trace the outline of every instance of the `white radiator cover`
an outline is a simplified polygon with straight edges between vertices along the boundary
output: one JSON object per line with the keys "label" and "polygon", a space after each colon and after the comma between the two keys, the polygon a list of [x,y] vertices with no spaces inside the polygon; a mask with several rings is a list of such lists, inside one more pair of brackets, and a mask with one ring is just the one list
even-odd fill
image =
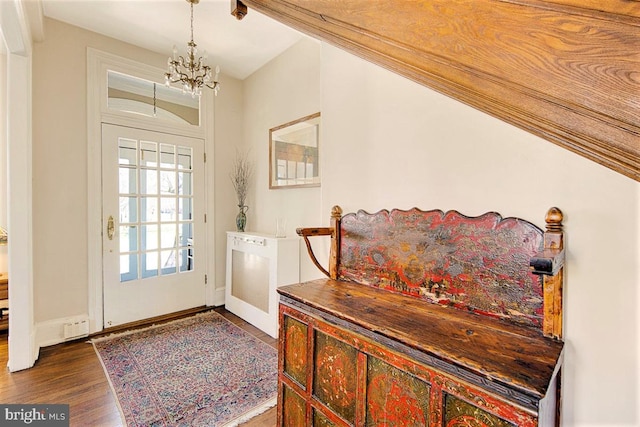
{"label": "white radiator cover", "polygon": [[279,238],[269,234],[237,232],[227,232],[227,249],[225,303],[226,309],[275,338],[278,336],[278,307],[279,297],[276,289],[281,286],[299,282],[299,249],[301,240],[299,237]]}

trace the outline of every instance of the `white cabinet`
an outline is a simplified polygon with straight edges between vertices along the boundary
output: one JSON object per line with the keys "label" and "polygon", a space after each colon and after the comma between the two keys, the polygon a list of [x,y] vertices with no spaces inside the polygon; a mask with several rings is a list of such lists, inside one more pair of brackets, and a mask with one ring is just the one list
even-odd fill
{"label": "white cabinet", "polygon": [[276,291],[277,287],[299,282],[299,250],[300,242],[299,237],[277,238],[271,235],[257,233],[227,232],[226,286],[225,291],[225,308],[273,337],[277,337],[278,331],[278,296]]}

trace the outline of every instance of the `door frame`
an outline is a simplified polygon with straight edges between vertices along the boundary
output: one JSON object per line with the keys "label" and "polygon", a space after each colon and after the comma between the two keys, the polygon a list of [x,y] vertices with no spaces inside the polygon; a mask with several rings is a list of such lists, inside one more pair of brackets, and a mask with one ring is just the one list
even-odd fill
{"label": "door frame", "polygon": [[6,99],[3,122],[6,127],[7,163],[7,225],[11,234],[8,245],[9,292],[11,296],[9,300],[9,309],[12,314],[9,318],[8,359],[8,368],[11,373],[32,367],[37,359],[39,350],[36,344],[34,314],[33,282],[32,169],[32,41],[37,39],[39,27],[34,14],[24,8],[23,2],[0,2],[0,39],[1,49],[6,57],[5,75],[2,79],[6,89]]}
{"label": "door frame", "polygon": [[[87,48],[87,159],[88,199],[87,212],[88,256],[88,312],[90,333],[103,331],[103,302],[102,289],[103,285],[102,234],[104,229],[102,221],[102,124],[106,123],[204,139],[204,149],[207,160],[204,165],[205,181],[205,211],[207,215],[205,226],[205,255],[206,263],[205,270],[212,279],[215,265],[214,224],[214,179],[213,166],[214,105],[212,91],[204,91],[201,99],[200,114],[200,126],[173,124],[131,114],[107,110],[107,70],[115,71],[162,84],[164,70],[92,48]],[[206,306],[216,305],[214,280],[208,280],[205,292]]]}

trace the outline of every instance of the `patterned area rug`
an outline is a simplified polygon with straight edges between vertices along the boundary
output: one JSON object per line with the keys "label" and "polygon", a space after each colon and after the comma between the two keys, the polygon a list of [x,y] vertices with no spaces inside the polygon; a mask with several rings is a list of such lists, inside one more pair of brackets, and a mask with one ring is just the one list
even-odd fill
{"label": "patterned area rug", "polygon": [[127,426],[205,426],[209,427],[234,426],[260,413],[276,404],[277,388],[277,353],[274,348],[246,332],[213,311],[193,317],[146,329],[93,340],[94,347],[102,363],[120,407],[120,411]]}

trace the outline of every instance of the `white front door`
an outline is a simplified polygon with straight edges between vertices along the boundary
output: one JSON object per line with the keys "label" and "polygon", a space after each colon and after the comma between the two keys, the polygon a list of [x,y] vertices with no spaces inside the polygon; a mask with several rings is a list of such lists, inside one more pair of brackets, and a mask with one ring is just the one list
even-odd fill
{"label": "white front door", "polygon": [[102,124],[103,259],[103,292],[104,326],[109,327],[204,305],[205,297],[204,163],[204,140],[120,126]]}

